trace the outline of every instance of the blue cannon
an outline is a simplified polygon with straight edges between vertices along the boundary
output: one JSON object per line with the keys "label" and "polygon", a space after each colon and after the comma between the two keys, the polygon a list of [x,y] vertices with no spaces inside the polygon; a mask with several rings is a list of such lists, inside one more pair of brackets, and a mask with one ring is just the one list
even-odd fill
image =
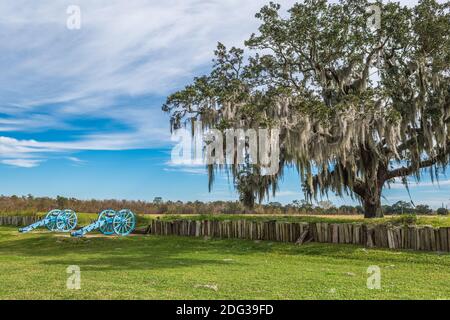
{"label": "blue cannon", "polygon": [[51,231],[68,232],[72,230],[76,227],[77,223],[77,217],[76,213],[72,210],[50,210],[44,218],[26,227],[19,229],[19,232],[26,233],[40,227],[45,227]]}
{"label": "blue cannon", "polygon": [[72,236],[77,237],[81,237],[92,231],[97,230],[106,235],[110,235],[114,234],[118,235],[125,236],[129,234],[134,230],[136,223],[136,219],[134,213],[128,209],[124,209],[118,212],[110,209],[109,210],[105,210],[100,213],[97,220],[91,224],[71,233]]}

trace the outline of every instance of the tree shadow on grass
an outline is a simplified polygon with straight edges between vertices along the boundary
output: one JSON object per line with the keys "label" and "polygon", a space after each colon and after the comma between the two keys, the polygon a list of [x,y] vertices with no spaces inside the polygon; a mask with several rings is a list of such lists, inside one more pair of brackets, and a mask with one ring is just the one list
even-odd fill
{"label": "tree shadow on grass", "polygon": [[[225,259],[229,256],[239,256],[268,254],[275,253],[279,256],[283,255],[324,259],[334,259],[336,263],[340,260],[351,260],[375,263],[394,263],[429,264],[431,258],[435,264],[437,253],[404,251],[392,251],[385,249],[365,249],[359,246],[351,245],[338,245],[313,243],[300,246],[289,244],[265,241],[254,241],[235,239],[220,239],[204,240],[203,238],[150,236],[113,237],[72,238],[66,235],[54,234],[37,234],[24,236],[14,235],[0,244],[0,255],[7,255],[40,258],[39,263],[51,265],[85,265],[84,269],[98,270],[145,269],[186,267],[196,265],[230,265]],[[450,267],[450,258],[448,254],[439,258],[439,265]],[[239,264],[245,265],[245,259],[239,259]],[[210,258],[217,255],[218,259]]]}
{"label": "tree shadow on grass", "polygon": [[[68,266],[73,265],[83,266],[83,270],[101,271],[112,270],[145,270],[169,268],[177,268],[210,265],[228,266],[231,262],[226,261],[226,255],[222,255],[225,246],[212,246],[210,241],[202,241],[198,239],[193,239],[153,237],[148,236],[123,238],[105,237],[86,239],[69,238],[52,235],[41,236],[40,235],[19,239],[15,238],[10,241],[2,242],[0,249],[0,255],[29,258],[39,264]],[[233,261],[234,266],[239,264]]]}
{"label": "tree shadow on grass", "polygon": [[45,260],[39,263],[42,265],[55,266],[60,266],[77,265],[81,267],[83,271],[120,271],[125,270],[129,271],[140,270],[156,270],[163,269],[190,268],[200,266],[225,266],[230,264],[221,260],[198,258],[180,258],[169,255],[162,255],[155,259],[154,255],[141,255],[137,257],[125,255],[123,256],[109,256],[85,259],[81,260],[76,258],[69,258],[53,260]]}

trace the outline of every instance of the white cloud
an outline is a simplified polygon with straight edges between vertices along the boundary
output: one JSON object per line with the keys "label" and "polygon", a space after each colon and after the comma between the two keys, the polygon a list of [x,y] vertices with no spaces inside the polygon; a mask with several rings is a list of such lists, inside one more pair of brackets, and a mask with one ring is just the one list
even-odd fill
{"label": "white cloud", "polygon": [[[218,1],[210,0],[172,0],[164,1],[132,0],[128,1],[112,0],[78,0],[82,21],[80,30],[70,30],[66,28],[67,8],[73,1],[37,1],[18,0],[0,2],[0,33],[2,57],[0,61],[0,115],[0,132],[32,132],[53,129],[70,131],[76,127],[74,119],[110,119],[127,128],[107,131],[100,129],[64,142],[42,141],[8,141],[8,150],[0,150],[0,157],[10,156],[13,151],[29,157],[28,153],[52,151],[83,150],[117,150],[152,147],[168,143],[169,139],[167,118],[161,113],[159,101],[143,106],[129,105],[126,101],[152,96],[161,98],[190,81],[201,69],[209,67],[217,41],[222,41],[229,45],[240,45],[256,28],[258,22],[253,16],[266,1],[262,0],[244,2],[237,0]],[[285,0],[286,9],[295,1]],[[0,141],[0,148],[4,147],[4,141]]]}
{"label": "white cloud", "polygon": [[[47,1],[31,2],[24,0],[4,2],[0,4],[3,61],[0,65],[4,71],[0,77],[0,102],[11,111],[11,107],[17,106],[14,111],[20,113],[46,104],[67,103],[55,113],[83,114],[87,111],[98,111],[109,106],[116,96],[127,95],[167,94],[190,79],[197,68],[209,64],[214,47],[219,40],[229,44],[242,45],[242,41],[255,29],[257,22],[252,16],[266,1],[243,2],[238,0],[218,1],[179,0],[159,1],[136,0],[132,1],[78,1],[82,15],[82,26],[80,30],[68,30],[65,25],[67,17],[66,10],[71,1]],[[283,1],[290,4],[295,1]]]}
{"label": "white cloud", "polygon": [[206,168],[199,168],[193,167],[179,166],[181,167],[173,168],[165,168],[162,170],[169,172],[181,172],[190,174],[201,175],[206,175],[207,173],[207,172]]}
{"label": "white cloud", "polygon": [[0,136],[0,157],[19,157],[23,158],[32,156],[38,153],[55,151],[51,149],[34,140],[19,140],[12,138]]}
{"label": "white cloud", "polygon": [[81,164],[86,163],[86,161],[78,158],[77,157],[69,156],[71,157],[67,157],[67,159],[77,164]]}
{"label": "white cloud", "polygon": [[[81,30],[70,30],[66,29],[67,7],[74,2],[69,0],[56,1],[44,0],[38,1],[17,0],[0,2],[0,47],[2,54],[0,61],[0,132],[25,132],[29,133],[54,129],[67,131],[85,129],[78,126],[76,119],[111,119],[127,129],[98,129],[66,141],[22,141],[0,136],[0,158],[12,157],[29,158],[36,153],[61,152],[84,150],[116,150],[152,147],[167,143],[169,139],[167,118],[161,114],[159,102],[138,106],[122,101],[135,101],[142,97],[162,97],[187,83],[203,69],[209,67],[217,41],[240,46],[257,27],[259,22],[253,16],[268,1],[264,0],[243,1],[239,0],[167,0],[163,2],[155,0],[79,0],[75,3],[81,8]],[[296,0],[282,0],[283,9],[288,9]]]}
{"label": "white cloud", "polygon": [[276,197],[284,197],[297,196],[301,196],[304,195],[300,192],[302,191],[285,190],[283,190],[276,193]]}
{"label": "white cloud", "polygon": [[[412,181],[410,180],[408,185],[409,189],[413,188],[426,187],[433,187],[437,189],[438,188],[444,186],[450,186],[450,180],[437,181],[433,182],[430,181],[426,182],[420,182]],[[401,182],[397,182],[395,183],[390,185],[390,189],[405,189],[405,187]]]}
{"label": "white cloud", "polygon": [[167,166],[163,168],[163,170],[169,172],[182,172],[192,174],[201,175],[205,175],[208,173],[205,164],[200,162],[196,163],[195,161],[188,159],[178,159],[175,163],[172,158],[169,161],[165,162],[165,166]]}
{"label": "white cloud", "polygon": [[42,161],[43,160],[29,159],[4,159],[6,160],[1,160],[1,163],[12,166],[20,167],[25,168],[32,168],[38,166]]}

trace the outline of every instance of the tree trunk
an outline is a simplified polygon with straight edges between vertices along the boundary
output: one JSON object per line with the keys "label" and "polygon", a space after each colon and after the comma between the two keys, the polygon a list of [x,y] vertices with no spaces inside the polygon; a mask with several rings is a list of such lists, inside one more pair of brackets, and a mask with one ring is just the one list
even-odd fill
{"label": "tree trunk", "polygon": [[375,196],[371,195],[373,196],[368,196],[363,199],[364,215],[365,218],[379,218],[383,217],[383,215],[381,205],[381,199],[380,195],[376,196],[375,194]]}
{"label": "tree trunk", "polygon": [[383,214],[381,206],[381,198],[382,188],[377,186],[374,183],[369,186],[365,183],[358,186],[359,187],[354,187],[353,191],[357,194],[359,198],[362,203],[364,211],[364,218],[379,218],[383,217]]}
{"label": "tree trunk", "polygon": [[358,193],[363,203],[365,218],[379,218],[383,217],[383,214],[381,206],[381,197],[383,186],[386,180],[387,170],[387,164],[380,161],[377,163],[373,163],[376,161],[368,151],[371,148],[362,148],[361,153],[361,157],[366,168],[368,169],[372,168],[372,170],[367,170],[366,172],[363,186],[358,188]]}

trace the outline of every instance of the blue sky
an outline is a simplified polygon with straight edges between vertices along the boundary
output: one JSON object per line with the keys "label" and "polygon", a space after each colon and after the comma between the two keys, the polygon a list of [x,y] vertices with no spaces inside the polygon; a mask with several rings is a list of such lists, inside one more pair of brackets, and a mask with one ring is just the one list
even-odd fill
{"label": "blue sky", "polygon": [[[212,193],[208,193],[206,172],[202,168],[178,167],[170,164],[171,146],[168,118],[160,108],[166,96],[187,84],[193,77],[207,72],[217,41],[238,46],[257,28],[258,22],[253,16],[266,1],[214,0],[122,1],[115,0],[41,1],[6,0],[0,3],[0,49],[0,173],[1,179],[0,194],[32,194],[38,196],[53,196],[60,195],[82,198],[110,198],[151,200],[156,196],[174,200],[234,200],[236,196],[231,183],[225,175],[219,176]],[[443,176],[440,187],[433,186],[425,176],[422,184],[410,186],[414,203],[428,203],[436,207],[450,202],[450,180]],[[284,203],[303,198],[298,178],[294,170],[288,170],[277,197],[273,200]],[[77,4],[81,10],[81,28],[76,30],[66,28],[68,5]],[[398,185],[385,193],[387,203],[408,199],[407,193]],[[350,199],[329,198],[337,204],[352,203]],[[296,1],[279,1],[286,9]]]}

